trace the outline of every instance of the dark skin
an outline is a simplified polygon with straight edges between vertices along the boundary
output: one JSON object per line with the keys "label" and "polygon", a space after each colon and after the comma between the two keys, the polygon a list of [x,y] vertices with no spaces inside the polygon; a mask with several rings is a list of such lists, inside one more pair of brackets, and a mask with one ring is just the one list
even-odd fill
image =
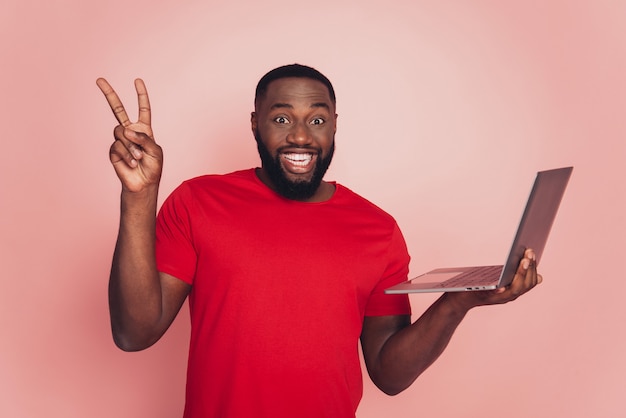
{"label": "dark skin", "polygon": [[[251,126],[253,133],[258,132],[272,156],[280,156],[283,172],[290,181],[307,181],[311,179],[316,159],[324,157],[329,154],[336,130],[337,115],[327,89],[320,81],[304,78],[284,78],[272,82],[265,95],[255,105],[255,111],[251,115]],[[334,192],[334,186],[323,180],[316,192],[307,202],[318,202],[328,200]],[[257,173],[260,179],[270,188],[276,189],[263,166]],[[291,163],[290,155],[302,156],[307,155],[312,158],[305,164],[299,159],[300,163]]]}
{"label": "dark skin", "polygon": [[144,349],[155,343],[164,333],[171,324],[191,289],[188,284],[167,274],[157,271],[154,253],[155,243],[155,226],[158,189],[162,171],[163,157],[161,147],[156,144],[151,126],[151,115],[149,99],[143,81],[135,80],[139,106],[139,120],[131,123],[119,98],[105,79],[98,79],[97,84],[104,94],[119,124],[114,130],[115,141],[110,148],[110,160],[122,185],[120,226],[109,281],[109,299],[111,323],[114,341],[124,351],[135,351]]}
{"label": "dark skin", "polygon": [[[156,342],[167,331],[192,287],[177,278],[158,271],[154,254],[157,198],[163,162],[163,154],[160,146],[156,144],[151,126],[150,104],[144,82],[135,80],[140,115],[135,123],[130,121],[119,98],[105,79],[98,79],[97,84],[104,94],[119,124],[114,131],[115,141],[110,149],[110,160],[122,185],[120,226],[111,271],[109,286],[109,301],[112,330],[115,343],[123,350],[134,351],[145,349]],[[507,303],[526,293],[543,280],[536,270],[534,253],[529,248],[520,263],[511,286],[490,291],[450,293],[443,294],[416,322],[411,323],[409,316],[381,316],[364,318],[361,342],[367,370],[373,382],[386,394],[396,394],[407,388],[443,352],[454,332],[469,310],[477,306]],[[251,118],[251,130],[259,133],[271,155],[280,157],[282,170],[289,179],[306,181],[310,176],[315,159],[327,155],[334,140],[337,117],[334,105],[325,86],[318,81],[300,78],[287,78],[270,82],[266,95],[258,100]],[[305,201],[317,202],[329,199],[335,191],[333,185],[323,181],[316,192]],[[269,188],[276,189],[262,166],[256,173]]]}

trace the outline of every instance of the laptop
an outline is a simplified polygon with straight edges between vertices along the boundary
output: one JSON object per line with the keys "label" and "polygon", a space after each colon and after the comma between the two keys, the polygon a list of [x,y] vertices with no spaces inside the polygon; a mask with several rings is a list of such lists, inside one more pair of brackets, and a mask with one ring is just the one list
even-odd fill
{"label": "laptop", "polygon": [[503,265],[471,267],[443,268],[436,269],[384,290],[388,294],[489,290],[507,286],[512,282],[516,271],[526,249],[532,247],[536,256],[536,264],[540,261],[548,236],[573,169],[572,166],[538,172],[520,222],[510,251]]}

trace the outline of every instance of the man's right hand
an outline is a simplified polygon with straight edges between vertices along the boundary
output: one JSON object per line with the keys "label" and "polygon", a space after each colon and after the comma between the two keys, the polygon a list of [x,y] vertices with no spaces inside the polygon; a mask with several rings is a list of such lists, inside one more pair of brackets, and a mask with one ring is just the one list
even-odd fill
{"label": "man's right hand", "polygon": [[140,79],[136,79],[134,83],[138,98],[139,114],[137,122],[131,122],[119,97],[107,81],[103,78],[98,78],[96,83],[105,96],[119,124],[114,131],[115,140],[110,149],[110,160],[122,184],[123,190],[135,193],[140,192],[152,187],[158,187],[162,171],[163,155],[161,147],[155,143],[151,123],[151,112],[148,94],[144,82]]}

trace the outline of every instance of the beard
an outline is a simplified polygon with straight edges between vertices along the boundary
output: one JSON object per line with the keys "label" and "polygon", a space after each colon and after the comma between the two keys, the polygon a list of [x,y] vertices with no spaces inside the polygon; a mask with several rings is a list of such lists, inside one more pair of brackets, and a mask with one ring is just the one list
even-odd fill
{"label": "beard", "polygon": [[273,157],[263,142],[259,132],[257,130],[254,135],[262,164],[262,166],[270,179],[276,190],[282,196],[292,200],[307,200],[313,196],[320,186],[323,178],[331,163],[335,147],[334,138],[329,152],[327,156],[322,157],[320,152],[315,150],[314,152],[317,156],[313,173],[309,180],[301,180],[293,181],[288,178],[282,166],[279,155]]}

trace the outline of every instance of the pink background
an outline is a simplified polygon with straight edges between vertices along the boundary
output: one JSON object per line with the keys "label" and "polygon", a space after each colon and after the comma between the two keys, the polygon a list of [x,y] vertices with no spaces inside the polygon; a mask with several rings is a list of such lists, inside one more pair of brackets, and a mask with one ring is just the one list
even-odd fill
{"label": "pink background", "polygon": [[[441,359],[407,391],[390,399],[367,383],[358,417],[614,417],[622,414],[626,367],[624,251],[626,247],[626,187],[623,180],[626,151],[626,3],[619,1],[321,1],[312,3],[277,1],[154,1],[4,0],[0,6],[0,110],[2,141],[0,156],[0,264],[2,271],[0,302],[0,417],[178,417],[182,412],[188,328],[186,308],[167,335],[155,347],[141,353],[127,354],[115,349],[109,331],[106,292],[109,265],[117,228],[119,186],[107,157],[115,121],[94,82],[99,75],[109,79],[133,115],[137,114],[132,78],[143,77],[151,94],[155,133],[167,156],[161,198],[186,178],[209,172],[220,173],[259,164],[248,123],[255,83],[265,71],[285,63],[300,62],[318,67],[334,81],[338,96],[339,127],[337,156],[327,178],[340,181],[392,213],[403,229],[413,258],[412,273],[440,266],[499,262],[505,255],[536,170],[572,164],[576,167],[540,267],[546,283],[515,303],[471,311]],[[435,299],[431,294],[411,297],[416,315]]]}

